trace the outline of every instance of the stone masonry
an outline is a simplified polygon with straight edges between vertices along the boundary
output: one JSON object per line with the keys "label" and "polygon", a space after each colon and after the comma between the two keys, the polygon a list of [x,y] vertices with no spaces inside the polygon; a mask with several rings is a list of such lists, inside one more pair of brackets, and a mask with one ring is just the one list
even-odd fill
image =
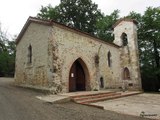
{"label": "stone masonry", "polygon": [[[141,90],[141,84],[138,55],[137,36],[136,25],[135,21],[126,19],[121,20],[117,22],[114,26],[114,32],[115,38],[114,43],[108,43],[101,40],[88,34],[53,21],[46,21],[31,17],[29,17],[21,32],[18,37],[16,41],[16,63],[15,82],[17,85],[47,90],[49,90],[55,93],[62,92],[69,92],[69,82],[70,70],[73,63],[78,60],[82,66],[85,74],[85,86],[87,91],[94,90],[117,88],[123,88],[125,84],[126,89],[132,89]],[[128,45],[123,47],[122,42],[121,35],[124,31],[127,35],[128,39]],[[126,66],[129,70],[130,80],[123,80],[123,70]],[[32,46],[32,50],[29,52],[28,46]],[[32,61],[28,62],[29,56]],[[107,56],[110,51],[110,58]],[[101,85],[103,81],[103,88]],[[108,60],[109,60],[110,59],[110,66]]]}

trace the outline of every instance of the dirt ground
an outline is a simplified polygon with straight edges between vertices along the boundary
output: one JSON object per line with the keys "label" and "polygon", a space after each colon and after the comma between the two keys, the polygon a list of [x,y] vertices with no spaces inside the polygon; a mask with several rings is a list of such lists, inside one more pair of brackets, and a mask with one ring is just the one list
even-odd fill
{"label": "dirt ground", "polygon": [[107,110],[104,110],[92,107],[77,104],[70,102],[69,102],[62,104],[50,104],[43,101],[37,99],[36,96],[44,95],[41,93],[31,90],[13,86],[13,78],[0,78],[0,120],[145,120],[145,118],[133,116],[131,115],[118,114],[118,113]]}
{"label": "dirt ground", "polygon": [[152,119],[156,119],[160,120],[160,94],[156,94],[142,93],[144,94],[135,95],[127,97],[111,100],[101,102],[93,103],[95,105],[103,106],[105,110],[109,110],[114,111],[118,113],[132,115],[136,116],[140,116]]}

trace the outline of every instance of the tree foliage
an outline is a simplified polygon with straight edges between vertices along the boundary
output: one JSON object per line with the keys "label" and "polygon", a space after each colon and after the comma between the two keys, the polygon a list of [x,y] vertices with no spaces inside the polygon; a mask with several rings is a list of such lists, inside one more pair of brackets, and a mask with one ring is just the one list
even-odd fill
{"label": "tree foliage", "polygon": [[58,7],[57,5],[54,9],[49,3],[49,5],[45,7],[43,6],[41,6],[40,14],[39,12],[37,15],[37,17],[41,19],[49,20],[53,20],[52,19],[58,22],[59,22],[63,23],[60,18],[60,15],[58,11]]}
{"label": "tree foliage", "polygon": [[140,55],[141,71],[143,88],[146,90],[149,90],[158,91],[159,88],[160,90],[160,9],[156,8],[148,7],[143,16],[137,13],[133,12],[132,11],[128,17],[131,18],[137,19],[139,23],[138,26],[138,40]]}
{"label": "tree foliage", "polygon": [[143,52],[146,55],[143,55],[143,63],[144,63],[142,67],[143,69],[145,80],[149,79],[153,81],[154,81],[155,86],[154,84],[152,87],[155,91],[156,90],[160,89],[160,9],[156,8],[149,7],[145,12],[145,13],[142,18],[143,22],[142,25],[142,31],[144,39],[142,40],[144,41],[146,46],[143,48],[145,48]]}
{"label": "tree foliage", "polygon": [[1,23],[0,26],[0,53],[2,53],[2,51],[6,51],[7,50],[6,45],[6,44],[8,40],[6,37],[6,33],[4,32],[2,32],[1,27]]}
{"label": "tree foliage", "polygon": [[74,28],[81,30],[85,32],[87,32],[91,34],[95,34],[96,25],[97,19],[101,16],[101,12],[98,10],[98,6],[90,0],[61,0],[61,3],[57,6],[54,8],[50,5],[49,5],[45,7],[42,6],[41,11],[40,9],[40,13],[37,14],[38,19],[39,18],[46,19],[53,19],[57,21],[66,25],[68,25]]}
{"label": "tree foliage", "polygon": [[15,42],[13,41],[9,41],[9,38],[8,40],[6,32],[4,32],[1,30],[1,26],[0,29],[0,76],[13,76],[15,68],[14,64],[15,66]]}
{"label": "tree foliage", "polygon": [[105,41],[112,42],[113,42],[114,38],[113,33],[112,26],[119,18],[119,10],[117,10],[113,11],[110,15],[103,15],[103,17],[101,17],[101,18],[97,20],[97,25],[96,23],[97,27],[97,32],[96,32],[98,37]]}

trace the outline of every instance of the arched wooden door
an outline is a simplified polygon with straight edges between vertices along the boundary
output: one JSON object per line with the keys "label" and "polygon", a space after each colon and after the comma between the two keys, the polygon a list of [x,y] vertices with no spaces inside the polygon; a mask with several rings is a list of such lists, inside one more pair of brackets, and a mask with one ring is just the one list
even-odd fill
{"label": "arched wooden door", "polygon": [[83,91],[86,90],[85,85],[86,87],[85,83],[86,85],[85,80],[85,74],[82,66],[78,60],[76,60],[73,64],[70,70],[69,77],[69,92],[79,91]]}

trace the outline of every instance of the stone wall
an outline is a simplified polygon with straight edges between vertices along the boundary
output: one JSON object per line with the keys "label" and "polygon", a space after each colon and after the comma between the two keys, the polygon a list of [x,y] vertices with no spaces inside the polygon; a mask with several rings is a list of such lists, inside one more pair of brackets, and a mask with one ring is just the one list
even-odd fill
{"label": "stone wall", "polygon": [[[62,91],[64,92],[68,92],[69,82],[69,75],[70,69],[73,63],[79,58],[83,60],[83,61],[86,65],[88,73],[87,78],[89,82],[88,82],[91,89],[92,90],[99,90],[99,83],[100,77],[103,77],[104,81],[104,88],[113,88],[121,86],[120,83],[120,59],[119,48],[116,46],[105,43],[93,37],[91,37],[80,32],[78,32],[68,28],[64,28],[60,26],[55,25],[53,28],[55,43],[54,43],[57,47],[57,52],[56,50],[57,58],[58,56],[57,61],[58,71],[56,72],[57,76],[56,81],[60,81],[59,82],[62,86]],[[110,50],[111,54],[111,59],[112,63],[111,67],[108,66],[108,62],[107,55]],[[95,56],[98,55],[99,57],[99,63],[100,64],[96,65],[95,60]]]}
{"label": "stone wall", "polygon": [[[49,32],[51,28],[51,27],[43,25],[40,25],[35,23],[31,23],[25,32],[21,40],[16,47],[16,65],[15,82],[16,84],[21,85],[36,87],[48,87],[48,77],[47,73],[48,69],[48,48],[49,34],[50,34]],[[30,44],[32,47],[32,63],[28,63],[28,48]]]}
{"label": "stone wall", "polygon": [[[139,56],[138,52],[137,35],[137,28],[135,24],[133,22],[129,21],[122,21],[121,23],[117,25],[114,29],[115,39],[114,43],[120,46],[121,46],[120,51],[120,59],[121,73],[123,77],[123,72],[125,67],[127,67],[129,69],[130,73],[130,79],[124,81],[122,76],[121,79],[124,83],[126,88],[129,89],[141,89],[141,81],[139,65]],[[122,39],[122,33],[125,33],[127,35],[128,43],[126,46],[123,46]]]}

